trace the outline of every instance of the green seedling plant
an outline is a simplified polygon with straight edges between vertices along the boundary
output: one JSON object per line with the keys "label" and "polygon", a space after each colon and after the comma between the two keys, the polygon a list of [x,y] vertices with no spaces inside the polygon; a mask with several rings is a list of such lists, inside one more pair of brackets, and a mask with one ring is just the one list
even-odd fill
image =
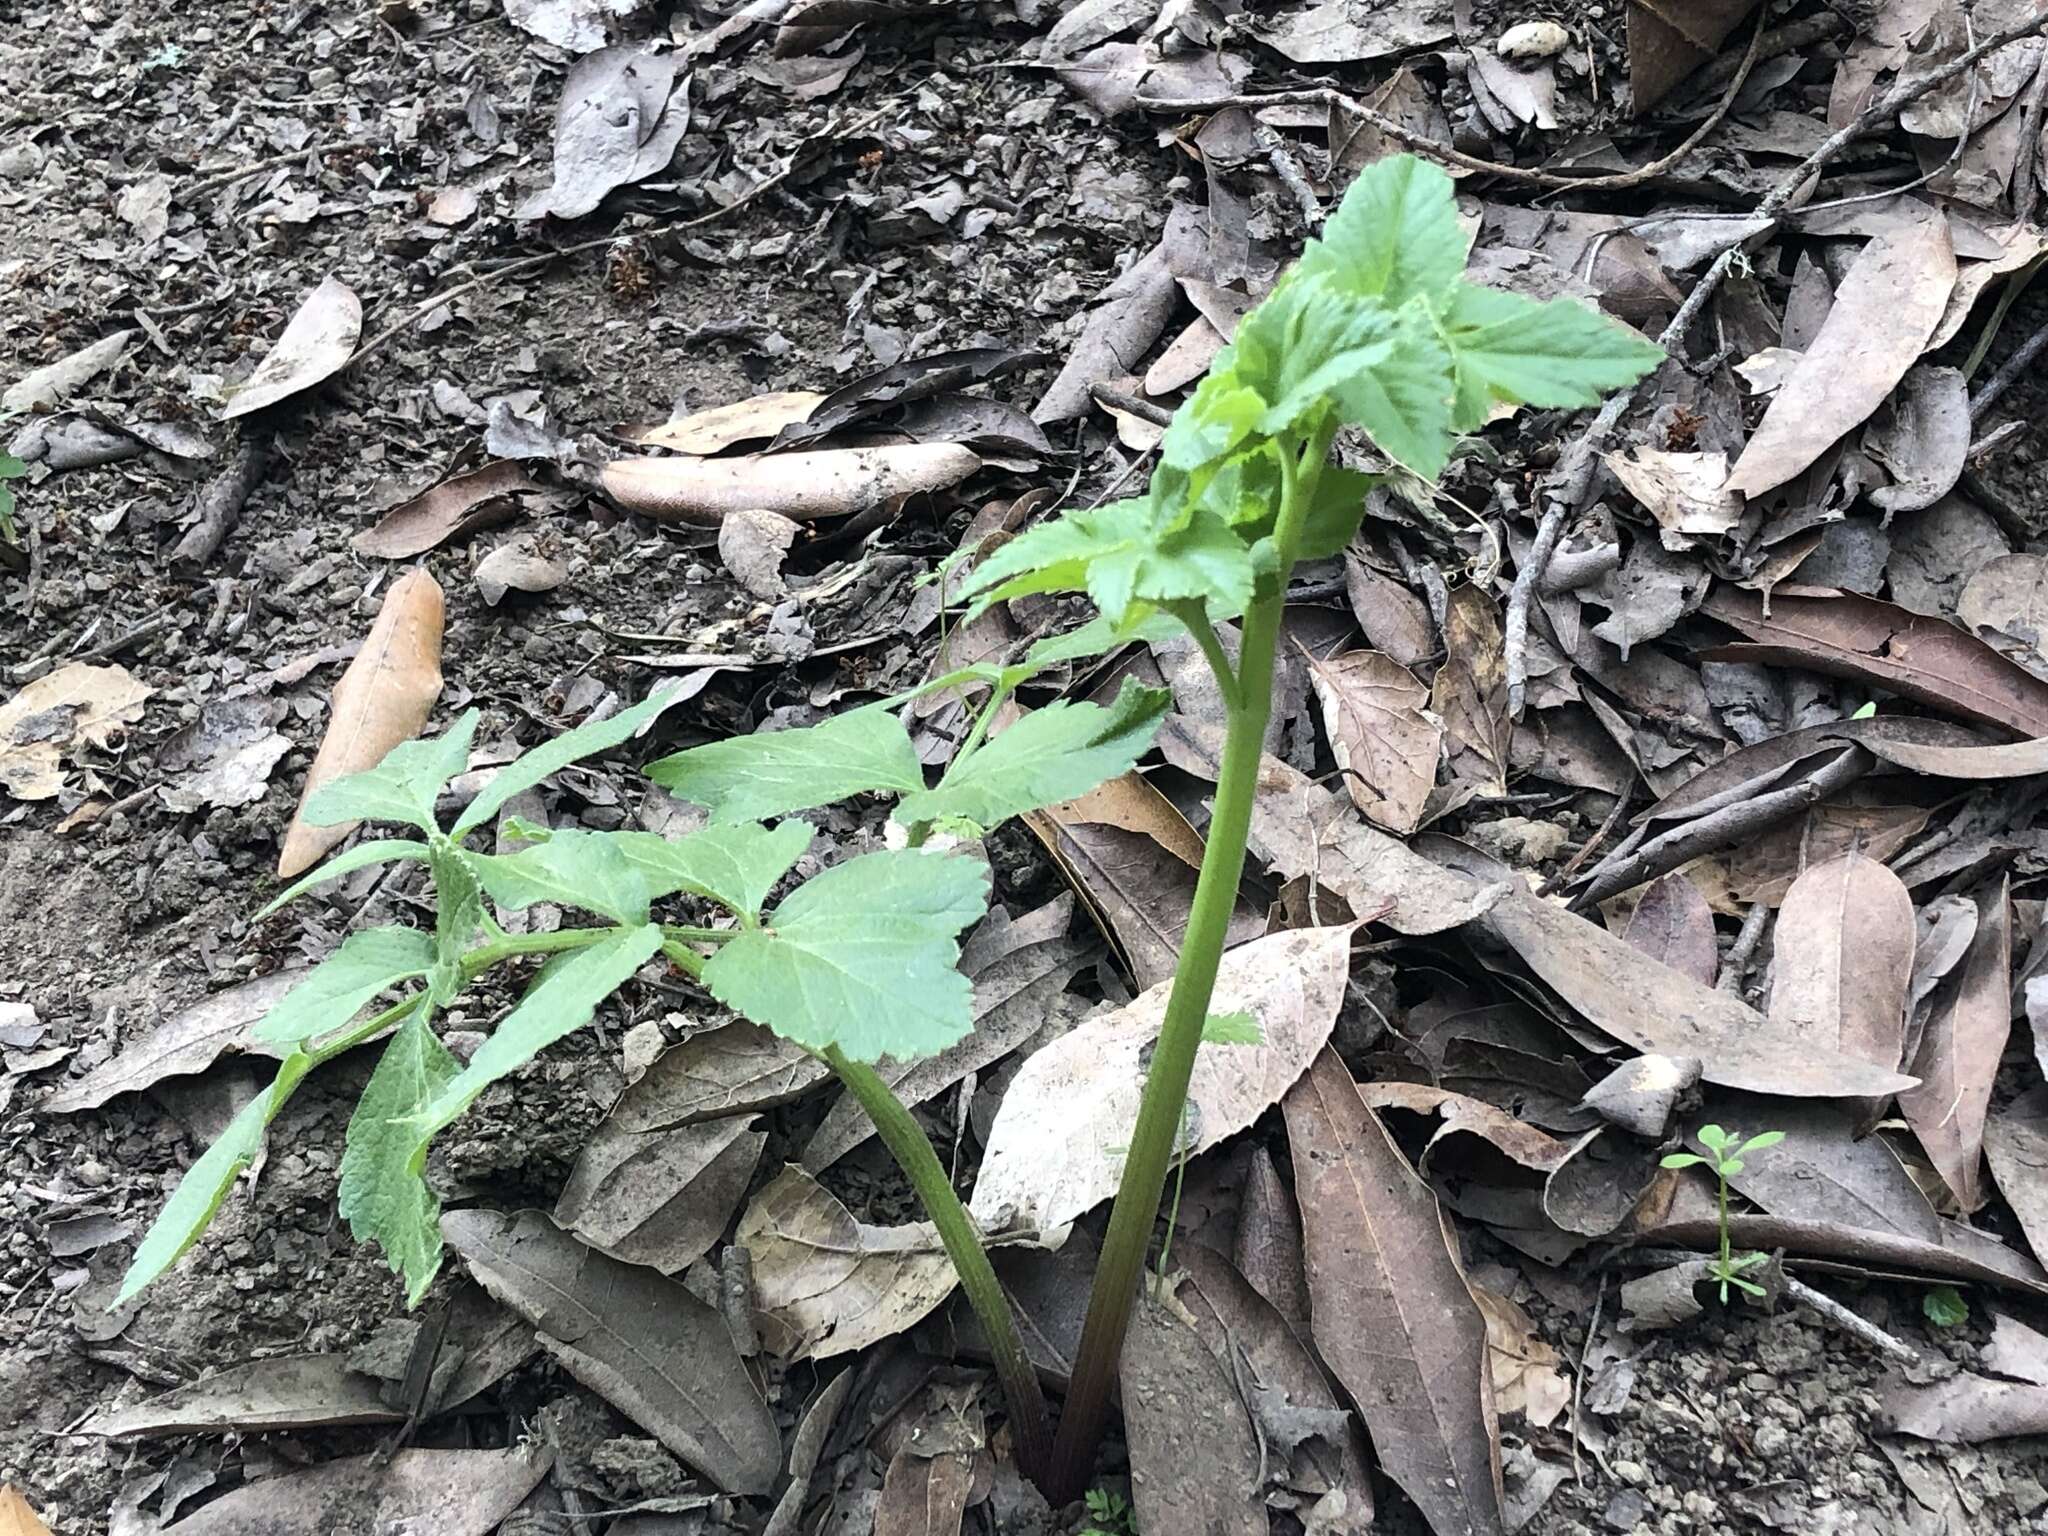
{"label": "green seedling plant", "polygon": [[1729,1302],[1731,1286],[1758,1297],[1766,1294],[1763,1287],[1744,1277],[1744,1272],[1767,1262],[1768,1254],[1753,1252],[1738,1255],[1733,1252],[1729,1207],[1730,1179],[1744,1170],[1744,1157],[1770,1148],[1785,1139],[1783,1131],[1767,1131],[1745,1139],[1712,1123],[1699,1126],[1694,1136],[1707,1150],[1707,1156],[1684,1151],[1663,1157],[1662,1166],[1671,1170],[1704,1165],[1717,1176],[1719,1252],[1709,1263],[1709,1276],[1719,1282],[1719,1300],[1724,1306]]}
{"label": "green seedling plant", "polygon": [[22,460],[10,454],[0,453],[0,540],[12,546],[20,542],[14,515],[16,500],[10,481],[26,476],[27,466]]}
{"label": "green seedling plant", "polygon": [[[350,935],[255,1030],[286,1053],[275,1080],[193,1166],[137,1252],[123,1296],[160,1274],[200,1233],[288,1095],[315,1065],[389,1031],[390,1039],[348,1127],[339,1206],[357,1236],[379,1242],[416,1301],[439,1268],[438,1201],[422,1175],[430,1141],[487,1087],[590,1018],[605,996],[661,956],[729,1008],[815,1053],[861,1105],[922,1200],[989,1340],[1023,1470],[1065,1504],[1086,1486],[1201,1044],[1257,1041],[1257,1020],[1208,1012],[1243,866],[1286,591],[1296,562],[1339,554],[1360,526],[1366,494],[1394,472],[1430,481],[1501,403],[1585,408],[1654,367],[1659,350],[1576,301],[1537,302],[1469,283],[1450,179],[1421,161],[1395,156],[1362,173],[1297,266],[1250,312],[1168,429],[1144,494],[1058,517],[947,573],[969,614],[1032,593],[1085,593],[1097,613],[1077,630],[809,727],[711,742],[653,762],[648,776],[709,812],[709,826],[686,837],[530,828],[514,852],[488,855],[466,846],[512,796],[569,763],[620,744],[653,723],[662,699],[557,737],[507,766],[445,827],[435,815],[442,788],[464,767],[475,715],[309,797],[309,820],[400,822],[415,835],[362,842],[277,898],[277,906],[332,875],[397,858],[425,864],[437,893],[434,931],[379,927]],[[1171,635],[1185,629],[1214,671],[1228,714],[1213,816],[1188,926],[1108,1227],[1057,1441],[979,1232],[924,1132],[872,1064],[940,1053],[972,1029],[971,986],[957,970],[958,936],[986,908],[987,868],[960,850],[1005,819],[1071,799],[1135,766],[1166,715],[1168,695],[1127,681],[1109,704],[1065,700],[1012,717],[1010,700],[1045,669]],[[810,845],[812,829],[791,817],[859,794],[893,798],[890,845],[825,868],[770,904]],[[521,1000],[465,1065],[439,1044],[432,1023],[478,977],[543,956]],[[976,710],[957,753],[934,785],[914,749],[901,706],[930,690],[960,690]],[[490,917],[485,898],[506,909],[546,900],[590,914],[591,924],[542,935],[508,935]],[[1351,427],[1381,456],[1373,473],[1328,462],[1338,434]],[[1239,626],[1234,659],[1218,626]],[[405,995],[363,1016],[394,987]]]}
{"label": "green seedling plant", "polygon": [[1083,1497],[1089,1523],[1079,1532],[1077,1536],[1137,1536],[1134,1510],[1126,1498],[1110,1489],[1098,1487],[1089,1489]]}

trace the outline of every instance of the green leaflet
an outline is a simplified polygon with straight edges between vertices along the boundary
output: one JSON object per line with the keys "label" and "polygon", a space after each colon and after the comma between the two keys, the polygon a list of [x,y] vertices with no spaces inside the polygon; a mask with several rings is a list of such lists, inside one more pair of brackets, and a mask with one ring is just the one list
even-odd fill
{"label": "green leaflet", "polygon": [[340,1171],[339,1210],[358,1241],[375,1240],[406,1283],[409,1305],[416,1305],[435,1276],[441,1260],[438,1199],[410,1163],[415,1138],[412,1123],[459,1073],[460,1064],[431,1030],[431,1008],[422,1007],[406,1018],[388,1043],[350,1119]]}
{"label": "green leaflet", "polygon": [[331,782],[308,797],[302,810],[303,819],[311,825],[324,826],[359,820],[404,822],[430,833],[436,832],[435,803],[443,786],[465,768],[469,747],[481,715],[474,709],[465,712],[440,736],[406,741],[391,749],[376,767]]}
{"label": "green leaflet", "polygon": [[643,870],[620,845],[620,836],[581,830],[561,830],[510,855],[468,855],[468,861],[483,889],[501,906],[518,909],[544,901],[577,907],[634,927],[647,922],[651,892]]}
{"label": "green leaflet", "polygon": [[910,792],[924,789],[924,771],[902,722],[880,706],[868,706],[833,717],[815,726],[782,732],[759,732],[693,748],[653,762],[646,770],[648,777],[685,799],[707,806],[716,822],[761,821],[820,806],[866,791]]}
{"label": "green leaflet", "polygon": [[790,819],[771,828],[755,823],[715,825],[674,841],[644,832],[611,834],[615,844],[646,881],[650,895],[657,897],[680,891],[711,900],[751,922],[757,919],[769,892],[807,851],[814,836],[812,827]]}
{"label": "green leaflet", "polygon": [[252,1163],[260,1151],[267,1128],[314,1063],[308,1054],[297,1050],[285,1058],[271,1084],[242,1108],[215,1142],[189,1168],[137,1248],[113,1305],[117,1307],[133,1297],[177,1262],[209,1224],[240,1173]]}
{"label": "green leaflet", "polygon": [[906,797],[897,807],[896,818],[907,826],[956,819],[987,829],[1026,811],[1067,801],[1130,769],[1147,750],[1171,702],[1167,690],[1146,688],[1127,679],[1112,708],[1084,702],[1060,701],[1023,717],[954,765],[935,789]]}
{"label": "green leaflet", "polygon": [[1034,671],[1068,661],[1087,659],[1110,652],[1130,643],[1155,644],[1173,637],[1181,628],[1176,620],[1141,603],[1128,610],[1122,623],[1114,623],[1100,613],[1076,629],[1061,635],[1049,636],[1034,643],[1026,654],[1025,664]]}
{"label": "green leaflet", "polygon": [[430,845],[430,866],[436,889],[435,961],[429,976],[428,998],[433,1006],[445,1006],[457,994],[463,982],[462,960],[472,938],[484,924],[482,894],[466,853],[449,840],[436,834]]}
{"label": "green leaflet", "polygon": [[329,860],[279,893],[255,915],[255,921],[260,921],[318,885],[347,873],[377,864],[403,859],[428,861],[430,851],[425,843],[407,839],[385,839],[360,843]]}
{"label": "green leaflet", "polygon": [[427,1146],[433,1136],[459,1116],[488,1085],[524,1064],[546,1047],[589,1022],[598,1004],[627,980],[661,947],[661,927],[650,924],[620,929],[586,947],[568,952],[546,965],[522,999],[456,1075],[408,1122],[411,1132],[408,1166],[416,1173],[423,1167]]}
{"label": "green leaflet", "polygon": [[1588,407],[1598,404],[1604,394],[1629,385],[1663,360],[1661,348],[1583,303],[1563,299],[1539,302],[1475,285],[1463,285],[1442,315],[1443,336],[1453,353],[1456,387],[1455,428],[1468,432],[1483,424],[1495,400],[1551,407]]}
{"label": "green leaflet", "polygon": [[1261,1045],[1265,1043],[1264,1033],[1255,1015],[1241,1011],[1225,1014],[1211,1014],[1205,1020],[1201,1040],[1201,1044]]}
{"label": "green leaflet", "polygon": [[506,801],[572,763],[610,749],[639,733],[675,701],[673,693],[651,696],[642,703],[603,720],[591,721],[540,745],[499,770],[459,817],[450,834],[458,840],[490,819]]}
{"label": "green leaflet", "polygon": [[251,1031],[254,1040],[298,1046],[317,1035],[343,1026],[380,993],[401,981],[428,975],[435,965],[436,946],[432,937],[417,930],[387,927],[355,932],[279,1001]]}
{"label": "green leaflet", "polygon": [[1443,169],[1408,154],[1383,158],[1362,170],[1322,230],[1321,238],[1308,241],[1297,269],[1303,276],[1327,276],[1352,291],[1397,308],[1416,298],[1431,304],[1441,302],[1461,282],[1469,241],[1458,224],[1453,181]]}
{"label": "green leaflet", "polygon": [[871,853],[842,863],[803,884],[771,914],[766,929],[745,931],[721,947],[704,966],[703,983],[724,1004],[813,1051],[834,1045],[854,1060],[914,1059],[935,1054],[967,1034],[973,1024],[971,983],[957,969],[957,934],[986,910],[986,869],[971,860],[917,850]]}

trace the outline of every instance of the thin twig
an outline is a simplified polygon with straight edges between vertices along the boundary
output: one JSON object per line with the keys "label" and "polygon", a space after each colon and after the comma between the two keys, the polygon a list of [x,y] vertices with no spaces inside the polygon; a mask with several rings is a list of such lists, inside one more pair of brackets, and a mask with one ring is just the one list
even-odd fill
{"label": "thin twig", "polygon": [[1969,403],[1969,415],[1973,423],[1978,422],[1994,403],[2029,371],[2037,358],[2048,346],[2048,326],[2044,326],[2023,342],[1980,389],[1972,394]]}
{"label": "thin twig", "polygon": [[1604,1271],[1600,1274],[1600,1281],[1573,1385],[1572,1416],[1573,1433],[1572,1438],[1573,1471],[1575,1483],[1583,1486],[1583,1469],[1580,1455],[1583,1393],[1589,1359],[1596,1340],[1607,1288],[1607,1277]]}
{"label": "thin twig", "polygon": [[1566,864],[1539,887],[1538,896],[1547,895],[1570,881],[1585,861],[1608,837],[1626,812],[1632,800],[1632,784],[1625,786],[1615,798],[1615,804],[1600,825]]}
{"label": "thin twig", "polygon": [[1718,990],[1740,996],[1750,962],[1761,941],[1771,910],[1767,901],[1755,901],[1745,917],[1744,922],[1725,960],[1717,980]]}
{"label": "thin twig", "polygon": [[358,138],[305,147],[244,164],[236,168],[177,189],[175,196],[181,201],[196,197],[275,168],[300,162],[310,157],[323,159],[328,155],[359,149],[375,147],[383,141],[373,138]]}
{"label": "thin twig", "polygon": [[[1526,649],[1530,601],[1569,517],[1585,504],[1592,482],[1597,450],[1603,447],[1643,385],[1639,382],[1613,395],[1561,459],[1553,477],[1556,488],[1542,518],[1526,564],[1516,574],[1505,616],[1504,656],[1510,717],[1520,719],[1525,703],[1527,680]],[[1847,146],[1996,49],[2048,29],[2048,11],[1996,33],[1927,76],[1896,82],[1892,89],[1821,143],[1763,198],[1750,218],[1768,221],[1749,238],[1769,234],[1826,163]],[[1744,242],[1737,240],[1719,254],[1657,339],[1667,352],[1676,352],[1697,316],[1733,266]]]}
{"label": "thin twig", "polygon": [[1902,1341],[1881,1329],[1842,1303],[1797,1279],[1781,1273],[1780,1280],[1783,1295],[1812,1309],[1850,1334],[1882,1353],[1908,1363],[1919,1363],[1921,1355]]}
{"label": "thin twig", "polygon": [[[416,302],[406,313],[357,349],[343,368],[355,367],[432,312],[493,283],[544,267],[554,261],[613,245],[626,236],[616,232],[520,259]],[[708,213],[636,233],[635,238],[664,238],[690,232],[723,220],[782,185],[796,172],[810,144],[818,139],[854,136],[883,117],[897,105],[893,100],[842,129],[829,121],[817,136],[792,151],[784,167],[732,201]]]}

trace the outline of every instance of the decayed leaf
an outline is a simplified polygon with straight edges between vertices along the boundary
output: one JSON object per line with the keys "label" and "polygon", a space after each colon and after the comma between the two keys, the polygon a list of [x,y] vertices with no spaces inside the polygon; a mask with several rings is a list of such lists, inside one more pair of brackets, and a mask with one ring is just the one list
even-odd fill
{"label": "decayed leaf", "polygon": [[520,219],[579,218],[592,212],[613,189],[647,179],[667,168],[689,124],[688,75],[677,84],[677,55],[640,44],[621,44],[592,51],[572,65],[564,81],[556,118],[552,185],[524,203],[517,212]]}
{"label": "decayed leaf", "polygon": [[612,1121],[625,1129],[644,1132],[762,1110],[794,1099],[831,1076],[829,1067],[801,1047],[746,1019],[693,1035],[656,1059],[642,1077],[629,1086],[612,1113]]}
{"label": "decayed leaf", "polygon": [[1673,551],[1689,549],[1697,537],[1717,537],[1732,531],[1742,516],[1743,498],[1728,487],[1728,465],[1725,453],[1675,452],[1637,446],[1626,454],[1607,454],[1604,461],[1627,490],[1657,520],[1663,545]]}
{"label": "decayed leaf", "polygon": [[[1797,1220],[1753,1214],[1731,1214],[1728,1223],[1730,1241],[1737,1250],[1784,1251],[1791,1256],[1842,1260],[1869,1267],[1886,1267],[2010,1288],[2035,1297],[2048,1297],[2048,1272],[2011,1248],[1964,1224],[1942,1221],[1937,1242],[1832,1222]],[[1650,1244],[1673,1244],[1711,1250],[1719,1247],[1721,1224],[1712,1210],[1711,1185],[1699,1211],[1656,1221],[1635,1233],[1639,1241]]]}
{"label": "decayed leaf", "polygon": [[119,665],[98,666],[76,661],[31,682],[0,708],[0,787],[21,801],[55,798],[62,786],[62,760],[65,754],[83,746],[106,747],[116,732],[139,720],[152,691]]}
{"label": "decayed leaf", "polygon": [[1542,1428],[1552,1424],[1571,1399],[1571,1382],[1561,1369],[1562,1358],[1556,1348],[1541,1338],[1527,1312],[1510,1299],[1474,1282],[1468,1288],[1485,1321],[1490,1371],[1499,1415],[1523,1415],[1533,1427]]}
{"label": "decayed leaf", "polygon": [[1334,1053],[1325,1049],[1283,1100],[1304,1222],[1315,1343],[1364,1419],[1381,1465],[1437,1531],[1496,1536],[1503,1529],[1498,1430],[1483,1318],[1467,1287],[1445,1219],[1428,1189],[1410,1170]]}
{"label": "decayed leaf", "polygon": [[1443,746],[1443,727],[1424,713],[1430,692],[1404,667],[1377,651],[1361,650],[1328,660],[1309,656],[1310,681],[1321,707],[1326,732],[1351,800],[1371,822],[1399,835],[1415,831],[1422,821]]}
{"label": "decayed leaf", "polygon": [[1944,313],[1958,273],[1946,221],[1936,218],[1872,239],[1837,289],[1834,304],[1798,367],[1778,391],[1727,480],[1728,489],[1753,497],[1781,485],[1811,465],[1831,445],[1878,409],[1920,356]]}
{"label": "decayed leaf", "polygon": [[1237,1271],[1293,1330],[1306,1336],[1309,1315],[1303,1260],[1300,1214],[1292,1193],[1279,1176],[1270,1152],[1260,1145],[1249,1149],[1244,1191],[1241,1199],[1231,1257]]}
{"label": "decayed leaf", "polygon": [[790,549],[801,530],[800,525],[776,512],[748,507],[728,514],[720,525],[717,546],[722,563],[751,595],[767,603],[780,599],[788,590],[782,567]]}
{"label": "decayed leaf", "polygon": [[[904,1449],[891,1458],[874,1512],[874,1536],[957,1536],[974,1487],[974,1459],[952,1451],[930,1456]],[[840,1379],[851,1381],[853,1372],[846,1372]]]}
{"label": "decayed leaf", "polygon": [[1647,112],[1682,82],[1706,66],[1742,19],[1755,8],[1756,0],[1632,0],[1627,9],[1631,108],[1638,115]]}
{"label": "decayed leaf", "polygon": [[391,1422],[405,1417],[384,1402],[377,1379],[352,1370],[340,1355],[295,1355],[269,1358],[234,1366],[129,1407],[104,1410],[86,1420],[80,1431],[116,1439],[194,1432],[255,1432]]}
{"label": "decayed leaf", "polygon": [[748,509],[765,509],[801,521],[866,512],[900,496],[943,489],[966,479],[981,467],[981,457],[956,442],[741,456],[727,459],[675,458],[625,458],[606,465],[602,473],[602,486],[621,506],[659,521],[683,521],[716,526],[730,513]]}
{"label": "decayed leaf", "polygon": [[1645,888],[1619,931],[1625,942],[1654,960],[1705,986],[1714,985],[1720,963],[1712,910],[1699,888],[1682,874],[1665,875]]}
{"label": "decayed leaf", "polygon": [[1758,596],[1720,583],[1700,611],[1743,632],[1755,643],[1718,646],[1701,653],[1706,659],[1771,663],[1798,667],[1864,682],[1942,711],[2031,736],[2048,736],[2048,684],[1974,637],[1942,621],[1869,598],[1847,594],[1825,597],[1775,595],[1767,615]]}
{"label": "decayed leaf", "polygon": [[277,875],[286,879],[304,872],[353,831],[356,823],[315,827],[303,819],[305,804],[324,784],[377,766],[392,748],[420,735],[441,690],[440,656],[444,617],[443,593],[424,568],[409,572],[389,590],[361,649],[334,689],[326,733],[305,780],[298,811],[284,838]]}
{"label": "decayed leaf", "polygon": [[243,385],[235,390],[220,415],[234,419],[280,402],[331,377],[348,362],[361,336],[362,305],[351,288],[330,275],[299,305],[279,339]]}
{"label": "decayed leaf", "polygon": [[1894,484],[1876,488],[1869,494],[1872,503],[1890,513],[1930,507],[1955,488],[1965,466],[1972,433],[1966,379],[1960,369],[1923,364],[1912,367],[1891,399],[1873,418],[1863,438],[1864,451],[1891,474]]}
{"label": "decayed leaf", "polygon": [[[1784,1138],[1766,1154],[1746,1158],[1730,1184],[1764,1213],[1790,1221],[1839,1224],[1932,1244],[1941,1242],[1941,1225],[1936,1213],[1884,1137],[1859,1135],[1858,1107],[1716,1091],[1705,1097],[1698,1123],[1722,1125],[1745,1135],[1777,1130]],[[1689,1143],[1702,1150],[1695,1135]]]}
{"label": "decayed leaf", "polygon": [[51,1536],[50,1532],[33,1507],[19,1490],[9,1484],[0,1486],[0,1536]]}
{"label": "decayed leaf", "polygon": [[645,445],[668,448],[681,453],[709,455],[744,442],[772,440],[784,427],[804,421],[826,396],[812,391],[782,391],[757,396],[675,417],[663,424],[624,435]]}
{"label": "decayed leaf", "polygon": [[880,1228],[859,1222],[842,1203],[802,1169],[791,1164],[757,1194],[741,1219],[735,1238],[752,1256],[756,1313],[767,1348],[791,1362],[823,1358],[858,1350],[904,1331],[926,1316],[952,1292],[957,1279],[934,1228],[927,1222]]}
{"label": "decayed leaf", "polygon": [[[1172,983],[1154,986],[1121,1010],[1095,1018],[1032,1055],[1018,1071],[995,1117],[971,1208],[985,1230],[1051,1231],[1065,1226],[1116,1192],[1129,1136]],[[1327,1038],[1343,1000],[1351,936],[1349,926],[1279,932],[1226,953],[1210,1007],[1211,1014],[1252,1013],[1262,1032],[1263,1044],[1204,1045],[1197,1055],[1189,1092],[1189,1156],[1241,1131],[1280,1098]]]}
{"label": "decayed leaf", "polygon": [[1105,289],[1088,315],[1067,361],[1031,416],[1041,427],[1085,415],[1093,406],[1091,386],[1130,375],[1162,334],[1179,301],[1180,288],[1167,263],[1164,242],[1135,263]]}
{"label": "decayed leaf", "polygon": [[2048,1387],[2032,1383],[1996,1381],[1970,1373],[1963,1373],[1930,1385],[1895,1390],[1884,1407],[1892,1428],[1901,1433],[1946,1444],[1976,1444],[1995,1439],[2048,1434]]}
{"label": "decayed leaf", "polygon": [[124,327],[48,365],[25,374],[0,395],[0,416],[10,416],[57,403],[124,358],[135,331]]}
{"label": "decayed leaf", "polygon": [[577,1378],[655,1436],[674,1454],[728,1492],[758,1494],[770,1488],[781,1468],[781,1438],[719,1312],[675,1281],[587,1250],[535,1211],[515,1216],[465,1209],[442,1216],[442,1234],[493,1296],[527,1318],[540,1332],[542,1345]]}
{"label": "decayed leaf", "polygon": [[614,23],[643,8],[646,0],[504,0],[506,19],[537,38],[577,55],[606,46]]}
{"label": "decayed leaf", "polygon": [[1118,1366],[1129,1446],[1135,1514],[1142,1530],[1212,1533],[1216,1536],[1266,1536],[1268,1521],[1259,1486],[1262,1452],[1233,1377],[1177,1309],[1153,1297],[1147,1289],[1133,1312]]}
{"label": "decayed leaf", "polygon": [[450,540],[508,520],[517,513],[517,495],[537,488],[523,463],[504,459],[444,480],[389,511],[374,526],[354,536],[350,544],[359,553],[385,559],[405,559],[420,555]]}
{"label": "decayed leaf", "polygon": [[1975,936],[1946,997],[1936,1004],[1911,1066],[1921,1085],[1899,1094],[1899,1108],[1944,1182],[1967,1213],[1982,1205],[1980,1166],[1987,1111],[1995,1074],[2010,1032],[2011,939],[2010,904],[2003,884],[1979,901],[1980,919]]}
{"label": "decayed leaf", "polygon": [[1985,1128],[1984,1151],[1994,1177],[2036,1257],[2048,1252],[2048,1096],[2037,1090],[1990,1115]]}
{"label": "decayed leaf", "polygon": [[1965,625],[2038,675],[2048,672],[2048,560],[2039,555],[2022,553],[1993,557],[1970,576],[1958,600],[1957,617]]}
{"label": "decayed leaf", "polygon": [[558,1200],[553,1218],[583,1241],[622,1260],[675,1274],[710,1250],[745,1195],[766,1140],[765,1133],[751,1130],[749,1118],[736,1116],[725,1120],[654,1132],[631,1131],[607,1120],[583,1147]]}
{"label": "decayed leaf", "polygon": [[1993,1334],[1982,1351],[1982,1363],[1991,1374],[2048,1387],[2048,1336],[2029,1327],[2007,1314],[1999,1314],[1994,1320]]}
{"label": "decayed leaf", "polygon": [[1889,1070],[1899,1067],[1904,1047],[1905,1012],[1916,941],[1914,910],[1909,892],[1896,874],[1873,859],[1851,852],[1812,866],[1796,879],[1781,904],[1774,942],[1769,1015],[1773,1022],[1830,1050],[1843,1052]]}
{"label": "decayed leaf", "polygon": [[1495,601],[1477,585],[1467,585],[1450,594],[1444,628],[1445,660],[1432,683],[1430,704],[1443,721],[1450,764],[1456,778],[1476,785],[1482,793],[1505,793],[1513,726],[1508,714],[1501,620]]}
{"label": "decayed leaf", "polygon": [[165,1536],[329,1536],[341,1530],[432,1531],[438,1536],[488,1536],[515,1512],[550,1469],[552,1455],[516,1446],[501,1450],[403,1448],[388,1459],[379,1453],[347,1458],[247,1483],[163,1529]]}
{"label": "decayed leaf", "polygon": [[522,533],[496,546],[477,564],[474,574],[479,593],[488,606],[497,607],[511,591],[533,594],[553,590],[569,578],[569,564],[555,552],[556,547],[544,534]]}

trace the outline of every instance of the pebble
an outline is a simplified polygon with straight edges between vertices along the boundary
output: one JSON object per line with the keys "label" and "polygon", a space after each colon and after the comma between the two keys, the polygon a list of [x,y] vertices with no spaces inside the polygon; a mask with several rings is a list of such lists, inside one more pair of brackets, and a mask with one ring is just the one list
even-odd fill
{"label": "pebble", "polygon": [[1500,57],[1513,61],[1532,61],[1554,57],[1566,47],[1570,40],[1570,33],[1557,22],[1540,21],[1520,24],[1505,31],[1496,42],[1496,51]]}

